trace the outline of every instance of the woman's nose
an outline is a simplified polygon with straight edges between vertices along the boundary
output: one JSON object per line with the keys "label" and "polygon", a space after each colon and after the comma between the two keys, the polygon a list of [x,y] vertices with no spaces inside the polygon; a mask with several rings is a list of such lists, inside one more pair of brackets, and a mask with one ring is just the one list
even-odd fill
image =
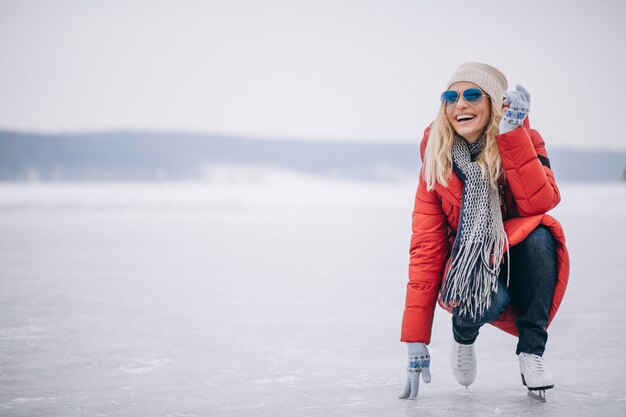
{"label": "woman's nose", "polygon": [[469,106],[469,105],[462,95],[458,98],[458,99],[456,103],[457,108],[465,108]]}

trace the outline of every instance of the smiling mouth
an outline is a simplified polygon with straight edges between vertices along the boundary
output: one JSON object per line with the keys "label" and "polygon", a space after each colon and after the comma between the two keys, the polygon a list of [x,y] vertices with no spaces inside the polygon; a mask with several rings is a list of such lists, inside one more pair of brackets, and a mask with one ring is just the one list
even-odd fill
{"label": "smiling mouth", "polygon": [[461,114],[457,116],[456,115],[455,120],[460,124],[462,124],[467,123],[471,121],[475,118],[475,115],[469,114]]}

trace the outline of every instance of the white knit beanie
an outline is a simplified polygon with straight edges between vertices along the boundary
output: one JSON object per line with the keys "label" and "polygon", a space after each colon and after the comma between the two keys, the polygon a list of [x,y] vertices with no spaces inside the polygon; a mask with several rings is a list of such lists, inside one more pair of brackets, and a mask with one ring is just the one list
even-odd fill
{"label": "white knit beanie", "polygon": [[471,82],[477,85],[491,97],[494,103],[500,103],[508,86],[507,80],[503,73],[494,67],[483,63],[473,62],[469,62],[461,65],[456,69],[446,87],[449,89],[452,84],[461,81]]}

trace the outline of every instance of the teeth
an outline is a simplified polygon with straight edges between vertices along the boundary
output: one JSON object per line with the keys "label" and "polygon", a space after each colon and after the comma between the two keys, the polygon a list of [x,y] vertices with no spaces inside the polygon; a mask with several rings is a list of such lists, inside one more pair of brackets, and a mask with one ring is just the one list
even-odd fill
{"label": "teeth", "polygon": [[456,118],[457,121],[460,121],[472,119],[476,116],[469,114],[461,114],[463,115],[458,115]]}

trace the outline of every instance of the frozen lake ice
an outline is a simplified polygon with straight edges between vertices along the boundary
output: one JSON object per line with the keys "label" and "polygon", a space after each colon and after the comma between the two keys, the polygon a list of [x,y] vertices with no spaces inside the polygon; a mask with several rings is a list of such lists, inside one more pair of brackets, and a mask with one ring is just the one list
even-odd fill
{"label": "frozen lake ice", "polygon": [[551,327],[546,357],[557,378],[556,388],[547,392],[549,402],[543,405],[528,398],[519,377],[514,338],[486,325],[477,343],[479,366],[476,382],[467,390],[454,381],[448,362],[451,335],[449,314],[438,308],[430,347],[433,382],[421,385],[418,401],[397,400],[405,379],[406,349],[399,336],[407,273],[411,213],[415,182],[363,183],[277,175],[228,175],[212,183],[162,183],[0,184],[0,416],[448,416],[453,415],[626,416],[626,318],[624,258],[626,254],[626,189],[623,184],[561,184],[563,202],[553,213],[564,224],[572,262],[570,285],[560,311]]}

